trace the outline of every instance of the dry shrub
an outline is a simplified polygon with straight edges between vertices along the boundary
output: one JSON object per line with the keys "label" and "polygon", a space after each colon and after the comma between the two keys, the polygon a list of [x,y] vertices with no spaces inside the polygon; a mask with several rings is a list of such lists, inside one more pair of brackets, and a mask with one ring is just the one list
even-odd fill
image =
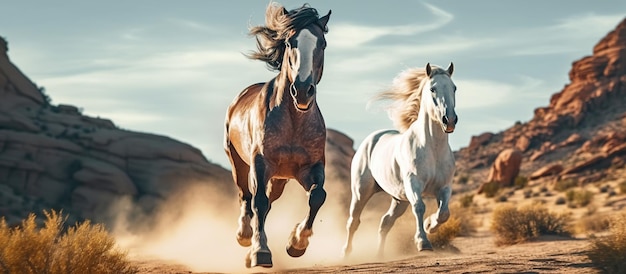
{"label": "dry shrub", "polygon": [[517,176],[514,181],[514,185],[516,189],[521,189],[525,188],[528,184],[528,178],[523,176]]}
{"label": "dry shrub", "polygon": [[35,221],[35,215],[31,213],[18,227],[10,228],[4,219],[0,220],[0,271],[6,273],[137,273],[136,269],[130,265],[126,253],[116,249],[114,237],[110,236],[103,226],[99,224],[92,224],[88,221],[69,228],[65,233],[62,232],[64,221],[60,214],[54,211],[49,212],[44,211],[46,219],[43,227],[39,228]]}
{"label": "dry shrub", "polygon": [[528,198],[532,197],[533,191],[530,189],[526,190],[523,193],[524,198],[528,199]]}
{"label": "dry shrub", "polygon": [[498,193],[499,189],[500,186],[498,182],[496,182],[492,181],[492,182],[485,183],[484,186],[482,190],[486,197],[489,198],[496,197],[494,196]]}
{"label": "dry shrub", "polygon": [[474,195],[472,194],[466,194],[462,196],[461,196],[459,201],[462,208],[467,208],[473,205],[473,199]]}
{"label": "dry shrub", "polygon": [[470,179],[469,175],[461,175],[460,177],[459,175],[458,183],[461,184],[465,185],[468,184],[468,183]]}
{"label": "dry shrub", "polygon": [[457,207],[451,209],[452,213],[460,222],[459,226],[460,226],[457,236],[470,236],[471,233],[476,232],[479,221],[476,219],[475,208],[455,208]]}
{"label": "dry shrub", "polygon": [[568,203],[568,207],[573,208],[583,207],[589,205],[593,199],[594,194],[590,191],[586,190],[579,190],[571,189],[566,192],[566,198]]}
{"label": "dry shrub", "polygon": [[538,237],[541,235],[570,235],[567,226],[569,215],[551,213],[543,205],[533,204],[519,209],[511,205],[505,205],[497,207],[493,212],[491,229],[496,233],[496,245],[503,245],[514,244],[527,241]]}
{"label": "dry shrub", "polygon": [[458,236],[467,236],[476,231],[477,221],[474,212],[475,208],[469,207],[463,207],[460,205],[455,204],[450,209],[451,215],[449,219],[439,227],[435,233],[428,234],[428,238],[435,248],[443,248],[449,245],[452,240]]}
{"label": "dry shrub", "polygon": [[603,185],[598,188],[600,193],[605,193],[610,192],[608,191],[612,188],[608,185]]}
{"label": "dry shrub", "polygon": [[451,216],[448,220],[439,227],[435,233],[428,234],[427,236],[434,248],[443,248],[449,245],[452,240],[458,235],[461,230],[461,220],[455,216]]}
{"label": "dry shrub", "polygon": [[618,184],[618,187],[620,194],[626,194],[626,180],[623,181]]}
{"label": "dry shrub", "polygon": [[626,247],[626,213],[623,213],[611,219],[610,226],[610,234],[605,237],[592,239],[590,249],[587,254],[588,258],[595,264],[608,273],[623,273],[626,268]]}
{"label": "dry shrub", "polygon": [[571,188],[578,186],[578,181],[574,179],[565,179],[567,180],[557,181],[554,186],[554,190],[557,191],[562,192]]}
{"label": "dry shrub", "polygon": [[585,216],[579,219],[576,223],[574,228],[576,233],[592,233],[603,232],[608,230],[610,226],[610,217],[606,215],[600,215],[596,214],[596,215]]}

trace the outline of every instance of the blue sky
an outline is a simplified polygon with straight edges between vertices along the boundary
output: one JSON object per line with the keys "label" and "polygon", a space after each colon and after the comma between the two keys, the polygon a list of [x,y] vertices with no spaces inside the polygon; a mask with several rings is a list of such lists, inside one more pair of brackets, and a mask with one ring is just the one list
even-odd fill
{"label": "blue sky", "polygon": [[[12,61],[39,86],[43,86],[56,104],[63,103],[82,107],[87,115],[109,118],[125,129],[166,135],[198,147],[209,160],[230,168],[222,148],[224,114],[227,107],[235,96],[249,84],[266,81],[274,76],[262,62],[249,60],[241,55],[255,48],[254,39],[247,35],[248,26],[263,24],[267,1],[39,1],[11,1],[0,3],[0,35],[9,40],[9,55]],[[569,82],[568,75],[572,62],[590,54],[594,45],[626,16],[626,1],[366,1],[311,1],[310,5],[324,15],[331,9],[324,76],[318,87],[318,101],[328,127],[340,130],[354,139],[357,144],[372,131],[393,126],[378,104],[366,110],[366,105],[371,96],[388,85],[399,72],[410,67],[422,67],[428,62],[446,67],[451,60],[455,63],[454,80],[457,86],[457,112],[460,118],[456,131],[449,137],[453,150],[466,146],[472,136],[487,131],[498,132],[518,121],[529,121],[535,108],[548,105],[550,96]],[[302,1],[280,1],[289,9],[301,6]]]}

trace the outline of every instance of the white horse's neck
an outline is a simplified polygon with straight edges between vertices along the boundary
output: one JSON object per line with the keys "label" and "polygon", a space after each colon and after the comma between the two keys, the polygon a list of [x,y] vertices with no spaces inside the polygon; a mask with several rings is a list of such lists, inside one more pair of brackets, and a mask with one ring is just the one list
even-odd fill
{"label": "white horse's neck", "polygon": [[[417,145],[423,148],[437,153],[441,150],[449,150],[448,138],[448,134],[443,131],[441,125],[435,120],[431,116],[428,111],[426,106],[422,105],[419,111],[418,119],[414,122],[413,122],[405,134],[409,134],[417,143]],[[422,98],[422,104],[427,102],[423,100],[432,100],[432,98],[428,98],[424,95]],[[425,94],[429,96],[429,93]]]}

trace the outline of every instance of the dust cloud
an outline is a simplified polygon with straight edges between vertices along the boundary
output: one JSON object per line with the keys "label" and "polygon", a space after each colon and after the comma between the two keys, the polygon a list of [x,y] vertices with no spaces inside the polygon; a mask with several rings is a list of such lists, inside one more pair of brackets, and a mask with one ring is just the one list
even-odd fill
{"label": "dust cloud", "polygon": [[[325,186],[328,196],[315,221],[309,247],[301,258],[290,258],[284,249],[290,233],[297,223],[303,220],[308,210],[308,198],[306,193],[296,181],[291,180],[287,185],[281,198],[274,202],[267,218],[266,225],[269,246],[272,253],[274,267],[267,269],[261,268],[245,269],[244,261],[248,248],[240,247],[235,238],[239,213],[238,199],[236,194],[228,194],[211,184],[197,185],[173,197],[160,209],[156,222],[148,229],[138,233],[127,230],[129,223],[120,220],[115,227],[114,233],[121,247],[129,251],[131,257],[139,259],[161,260],[184,265],[196,272],[226,272],[247,273],[263,271],[267,272],[316,266],[329,266],[382,261],[376,256],[377,248],[377,233],[379,221],[389,205],[389,195],[377,194],[368,204],[361,218],[361,225],[355,235],[352,254],[348,260],[340,257],[346,234],[345,228],[350,200],[349,182],[327,181]],[[408,211],[396,223],[388,237],[385,260],[398,259],[414,253],[413,234],[415,230],[414,217]]]}

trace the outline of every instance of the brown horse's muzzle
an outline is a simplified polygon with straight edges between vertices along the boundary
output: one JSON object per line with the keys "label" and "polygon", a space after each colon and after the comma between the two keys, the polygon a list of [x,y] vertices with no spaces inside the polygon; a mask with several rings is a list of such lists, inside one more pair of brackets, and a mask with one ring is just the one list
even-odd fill
{"label": "brown horse's muzzle", "polygon": [[293,99],[295,105],[298,110],[305,111],[309,109],[314,99],[316,91],[316,86],[311,83],[303,82],[305,83],[293,83],[290,88],[290,93]]}

